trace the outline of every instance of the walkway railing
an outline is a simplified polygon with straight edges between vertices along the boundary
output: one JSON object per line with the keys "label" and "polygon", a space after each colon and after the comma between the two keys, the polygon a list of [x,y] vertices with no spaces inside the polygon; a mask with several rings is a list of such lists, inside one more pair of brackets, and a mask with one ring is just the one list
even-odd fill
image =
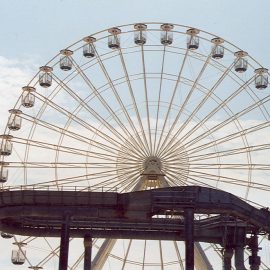
{"label": "walkway railing", "polygon": [[4,186],[0,188],[0,192],[10,190],[8,191],[29,190],[36,190],[55,191],[71,191],[90,192],[118,192],[119,190],[115,187],[99,187],[79,186],[66,186],[48,185],[19,185],[15,186]]}

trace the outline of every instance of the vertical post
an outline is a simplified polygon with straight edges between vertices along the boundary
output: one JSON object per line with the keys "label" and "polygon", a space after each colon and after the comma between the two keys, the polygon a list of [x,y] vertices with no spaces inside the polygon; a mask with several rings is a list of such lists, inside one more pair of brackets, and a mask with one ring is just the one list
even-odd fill
{"label": "vertical post", "polygon": [[235,269],[238,270],[246,270],[245,263],[244,254],[244,250],[246,242],[246,229],[243,227],[236,227],[236,231],[234,236],[235,242],[234,250],[235,264]]}
{"label": "vertical post", "polygon": [[184,212],[185,224],[185,257],[186,265],[185,269],[188,270],[194,270],[194,213],[193,209],[189,208],[187,210],[186,208]]}
{"label": "vertical post", "polygon": [[68,268],[68,260],[69,242],[69,235],[70,231],[69,230],[70,228],[69,223],[70,219],[69,215],[66,215],[64,218],[62,225],[61,232],[60,250],[59,263],[59,270],[67,270]]}
{"label": "vertical post", "polygon": [[223,256],[223,270],[231,270],[232,268],[232,264],[231,262],[233,254],[233,249],[228,247],[224,249]]}
{"label": "vertical post", "polygon": [[260,250],[258,242],[258,237],[256,234],[252,236],[251,237],[249,241],[249,248],[251,252],[251,256],[249,256],[249,260],[250,268],[252,270],[258,270],[260,269],[261,261],[260,256],[258,256],[258,251]]}
{"label": "vertical post", "polygon": [[84,270],[91,270],[91,265],[92,249],[92,239],[90,235],[85,235],[84,240],[84,246],[85,250],[84,257]]}

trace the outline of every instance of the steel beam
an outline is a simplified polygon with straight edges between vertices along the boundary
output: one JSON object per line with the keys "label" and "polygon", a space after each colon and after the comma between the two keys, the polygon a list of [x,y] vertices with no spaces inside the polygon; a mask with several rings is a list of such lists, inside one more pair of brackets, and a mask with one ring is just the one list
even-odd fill
{"label": "steel beam", "polygon": [[235,251],[235,269],[238,270],[246,270],[245,264],[244,261],[244,250],[246,238],[246,233],[245,228],[238,228],[237,227],[235,237],[234,235],[235,243],[234,249]]}
{"label": "steel beam", "polygon": [[64,218],[62,225],[61,234],[60,248],[59,265],[59,270],[67,270],[68,268],[68,260],[69,242],[69,228],[70,230],[69,223],[70,219],[69,215],[66,215]]}
{"label": "steel beam", "polygon": [[258,251],[260,250],[258,241],[258,237],[255,233],[255,235],[251,236],[249,244],[249,248],[251,252],[251,256],[249,256],[249,258],[250,270],[259,270],[260,268],[261,263],[261,259],[259,255],[258,257]]}
{"label": "steel beam", "polygon": [[199,242],[195,242],[194,247],[194,258],[195,266],[197,270],[214,270],[206,255]]}
{"label": "steel beam", "polygon": [[232,268],[232,264],[231,262],[233,254],[233,249],[231,248],[225,248],[223,254],[223,270],[231,270]]}
{"label": "steel beam", "polygon": [[84,246],[85,250],[84,255],[84,270],[91,270],[91,265],[92,249],[92,239],[90,235],[86,235],[84,238]]}
{"label": "steel beam", "polygon": [[92,270],[98,270],[102,269],[107,259],[115,244],[117,240],[118,239],[106,239],[103,243],[101,247],[100,247],[98,252],[93,260],[92,265]]}
{"label": "steel beam", "polygon": [[185,269],[188,270],[194,270],[194,210],[190,208],[186,208],[184,212],[185,224],[185,259],[186,265]]}

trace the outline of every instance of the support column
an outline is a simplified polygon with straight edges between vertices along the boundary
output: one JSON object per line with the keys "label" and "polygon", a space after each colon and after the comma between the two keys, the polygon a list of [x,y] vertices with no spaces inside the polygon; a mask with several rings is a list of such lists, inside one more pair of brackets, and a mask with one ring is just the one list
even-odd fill
{"label": "support column", "polygon": [[258,236],[256,235],[252,235],[254,236],[251,236],[249,244],[249,248],[251,252],[251,256],[249,256],[249,260],[250,268],[252,270],[258,270],[260,269],[261,261],[260,256],[258,256],[258,251],[260,250],[258,242]]}
{"label": "support column", "polygon": [[59,261],[59,270],[67,270],[68,268],[68,260],[69,242],[69,232],[70,234],[69,227],[70,227],[69,224],[70,219],[69,215],[66,215],[64,218],[62,225],[61,232],[60,252]]}
{"label": "support column", "polygon": [[96,255],[93,259],[92,266],[92,270],[98,270],[102,269],[109,255],[109,254],[112,250],[117,240],[118,239],[105,239],[98,251]]}
{"label": "support column", "polygon": [[232,264],[231,262],[233,254],[233,250],[232,248],[228,248],[228,247],[224,249],[223,256],[223,270],[231,270],[232,268]]}
{"label": "support column", "polygon": [[194,270],[194,210],[190,208],[186,209],[185,209],[184,215],[185,221],[185,259],[186,265],[185,269],[188,270]]}
{"label": "support column", "polygon": [[92,247],[92,239],[90,235],[86,235],[84,238],[84,246],[85,250],[84,255],[84,270],[89,270],[93,269],[91,267]]}
{"label": "support column", "polygon": [[235,241],[234,253],[235,257],[235,266],[236,270],[246,270],[244,260],[244,250],[246,243],[246,233],[245,228],[238,227],[236,228]]}
{"label": "support column", "polygon": [[244,246],[236,246],[235,249],[235,269],[238,270],[248,270],[245,268],[244,261]]}

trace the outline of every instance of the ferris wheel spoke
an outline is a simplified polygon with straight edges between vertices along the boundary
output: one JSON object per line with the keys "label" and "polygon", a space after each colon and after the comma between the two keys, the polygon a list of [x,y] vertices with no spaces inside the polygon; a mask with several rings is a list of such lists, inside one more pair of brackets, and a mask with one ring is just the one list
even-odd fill
{"label": "ferris wheel spoke", "polygon": [[79,268],[79,264],[83,261],[84,257],[84,252],[83,252],[74,263],[71,267],[70,270],[73,270],[77,268],[78,266]]}
{"label": "ferris wheel spoke", "polygon": [[157,136],[159,121],[160,107],[162,87],[163,83],[164,69],[165,59],[166,51],[166,47],[165,45],[163,49],[162,60],[160,76],[160,79],[158,95],[157,108],[156,117],[156,121],[154,135],[154,139],[153,150],[155,156],[156,154],[156,150]]}
{"label": "ferris wheel spoke", "polygon": [[[120,187],[122,188],[121,191],[129,191],[135,189],[137,186],[137,184],[140,184],[141,186],[140,179],[141,181],[140,177],[135,174],[134,174],[131,179],[126,180],[121,183],[121,186]],[[119,186],[120,185],[118,182],[117,186]]]}
{"label": "ferris wheel spoke", "polygon": [[[195,132],[200,128],[210,119],[220,110],[225,107],[227,107],[228,102],[230,101],[243,91],[254,79],[253,76],[251,79],[247,81],[244,85],[240,86],[237,91],[236,91],[223,101],[214,109],[203,119],[190,131],[181,138],[181,142],[183,143]],[[231,114],[231,116],[222,122],[203,133],[196,137],[183,144],[184,147],[187,147],[189,145],[193,145],[198,141],[208,136],[225,125],[226,125],[234,121],[237,121],[237,118],[246,113],[251,109],[251,107],[255,109],[256,108],[260,105],[262,104],[261,101],[248,107],[241,111],[236,114]],[[176,143],[174,143],[170,146],[169,150],[167,147],[167,152],[174,148],[176,145]],[[268,98],[267,99],[266,97],[264,102],[267,102]]]}
{"label": "ferris wheel spoke", "polygon": [[236,137],[232,137],[230,136],[227,138],[222,138],[202,145],[198,145],[196,149],[195,147],[191,149],[190,148],[190,152],[189,159],[200,157],[200,159],[207,156],[210,157],[220,157],[225,155],[225,157],[227,152],[229,155],[235,151],[236,150],[240,150],[239,154],[245,152],[245,149],[252,150],[257,146],[255,145],[248,147],[245,146],[238,148],[227,150],[219,150],[217,153],[215,150],[215,154],[212,152],[205,153],[199,154],[199,153],[215,146],[216,148],[220,143],[221,145],[224,143],[228,143],[229,141],[242,136],[244,134],[238,133],[237,133]]}
{"label": "ferris wheel spoke", "polygon": [[[40,119],[33,119],[30,115],[22,114],[22,119],[24,119],[32,122],[51,131],[55,131],[56,133],[63,134],[63,133],[69,138],[77,140],[79,142],[92,145],[97,148],[101,150],[108,151],[108,152],[112,151],[119,152],[117,151],[122,152],[122,150],[120,149],[114,148],[112,145],[108,146],[108,144],[105,144],[101,142],[97,139],[91,139],[80,134],[76,132],[71,131],[67,129],[65,129],[47,122]],[[132,155],[130,156],[135,155],[138,153],[134,152],[130,154]],[[139,156],[135,156],[133,157],[137,157]]]}
{"label": "ferris wheel spoke", "polygon": [[51,253],[55,253],[55,250],[60,248],[59,247],[59,245],[56,249],[51,246],[53,245],[51,245],[46,237],[43,237],[44,240],[49,248],[51,252]]}
{"label": "ferris wheel spoke", "polygon": [[[29,244],[36,239],[37,239],[37,237],[27,236],[25,237],[23,237],[20,242],[23,243],[25,243],[27,246]],[[15,243],[17,240],[16,241],[14,237]]]}
{"label": "ferris wheel spoke", "polygon": [[[235,139],[240,138],[242,137],[244,141],[243,144],[248,148],[248,144],[246,139],[246,135],[252,133],[257,132],[264,129],[269,127],[269,122],[264,122],[260,124],[252,126],[248,128],[244,129],[240,129],[238,132],[234,133],[228,135],[201,145],[197,145],[195,144],[215,131],[220,129],[227,125],[230,122],[234,121],[234,119],[230,118],[225,121],[219,124],[218,126],[214,127],[210,130],[208,130],[204,133],[182,146],[183,147],[190,153],[202,151],[219,144],[227,143],[232,140]],[[240,113],[242,115],[248,111],[250,111],[250,108]],[[172,150],[175,152],[177,149]],[[196,145],[197,146],[195,148],[194,145]],[[194,148],[189,148],[189,147],[193,147]]]}
{"label": "ferris wheel spoke", "polygon": [[131,245],[132,243],[132,239],[129,239],[129,241],[127,249],[125,256],[123,260],[122,268],[120,269],[124,270],[126,265],[127,260],[130,250]]}
{"label": "ferris wheel spoke", "polygon": [[[55,75],[54,74],[54,78],[57,83],[75,100],[93,116],[95,117],[97,121],[103,125],[104,124],[109,131],[115,136],[119,138],[122,138],[122,140],[126,140],[125,139],[121,133],[115,128],[105,119],[97,113],[97,111],[92,108],[71,89],[60,79]],[[137,142],[133,139],[131,135],[125,127],[123,123],[117,118],[116,117],[118,125],[121,129],[131,140],[125,142],[136,149],[140,152],[142,151]]]}
{"label": "ferris wheel spoke", "polygon": [[[192,155],[194,153],[198,153],[211,147],[219,145],[219,144],[228,143],[228,142],[243,136],[254,132],[262,130],[270,125],[269,122],[265,122],[267,123],[260,124],[256,126],[253,126],[244,130],[239,131],[235,133],[228,135],[212,141],[204,144],[198,145],[196,147],[189,149],[189,153]],[[253,145],[250,147],[255,147],[258,145]]]}
{"label": "ferris wheel spoke", "polygon": [[153,155],[153,150],[152,141],[151,132],[150,115],[149,108],[148,91],[147,84],[146,71],[146,67],[144,51],[144,47],[142,44],[141,49],[141,56],[142,62],[143,74],[144,88],[145,102],[147,117],[148,135],[149,135],[150,155]]}
{"label": "ferris wheel spoke", "polygon": [[[25,185],[26,189],[28,187],[45,187],[54,186],[57,181],[58,187],[70,184],[74,184],[76,183],[93,181],[95,182],[100,179],[103,179],[97,184],[91,184],[91,189],[94,187],[101,187],[107,184],[117,183],[118,185],[122,183],[118,178],[119,177],[126,175],[124,171],[121,174],[121,170],[117,169],[111,169],[106,171],[91,173],[78,175],[71,177],[58,178],[57,180],[45,181],[41,184],[42,185],[38,184]],[[89,186],[85,186],[85,190],[89,190]],[[118,175],[115,175],[117,171]],[[128,181],[132,181],[129,178]]]}
{"label": "ferris wheel spoke", "polygon": [[[215,142],[219,141],[228,140],[234,139],[240,137],[245,137],[245,134],[252,133],[257,131],[262,130],[270,126],[269,122],[263,122],[263,123],[255,125],[245,129],[241,129],[237,132],[223,137],[214,141]],[[193,145],[199,141],[214,132],[223,128],[227,125],[234,121],[237,116],[242,116],[248,111],[246,110],[242,112],[241,111],[241,115],[240,114],[230,118],[216,126],[204,133],[189,142],[185,145],[183,146],[187,147],[191,146],[193,143]]]}
{"label": "ferris wheel spoke", "polygon": [[42,266],[41,267],[45,265],[50,261],[56,257],[59,258],[59,256],[60,246],[59,246],[56,248],[51,250],[50,253],[39,262],[38,265]]}
{"label": "ferris wheel spoke", "polygon": [[164,270],[164,264],[162,250],[162,245],[160,239],[159,242],[159,248],[160,258],[161,270]]}
{"label": "ferris wheel spoke", "polygon": [[38,148],[41,148],[54,151],[57,149],[62,152],[64,153],[68,153],[70,154],[96,158],[102,160],[114,161],[117,156],[115,154],[111,153],[101,153],[89,151],[83,149],[70,147],[61,145],[51,144],[47,142],[38,141],[32,140],[26,140],[23,138],[14,137],[13,140],[14,142],[19,144],[26,145]]}
{"label": "ferris wheel spoke", "polygon": [[[98,184],[95,184],[91,185],[92,190],[94,188],[106,187],[109,185],[110,185],[108,189],[108,190],[112,190],[117,189],[118,191],[119,186],[124,189],[127,190],[131,190],[126,187],[130,185],[134,185],[137,183],[138,177],[134,170],[133,169],[134,173],[130,172],[128,177],[125,179],[121,180],[122,177],[126,176],[126,174],[124,170],[119,172],[117,169],[118,175],[113,174],[108,176],[109,178],[110,179],[100,181]],[[99,173],[97,177],[96,175],[93,180],[102,179],[103,177],[107,175],[101,175],[100,177]]]}
{"label": "ferris wheel spoke", "polygon": [[[72,60],[74,64],[76,69],[86,83],[95,95],[103,105],[113,118],[119,123],[120,121],[115,112],[102,96],[100,94],[93,84],[92,83],[89,78],[80,67],[73,58],[73,60]],[[112,81],[109,77],[104,65],[103,66],[105,75],[107,75],[108,82],[110,86],[110,87],[114,92],[115,95],[117,95],[117,98],[120,104],[122,109],[124,108],[126,115],[128,113],[121,99],[118,94]],[[137,135],[138,140],[139,140],[141,144],[143,142],[141,141],[137,131],[129,115],[128,115],[127,120],[128,120],[130,125]],[[144,146],[144,144],[141,145]]]}
{"label": "ferris wheel spoke", "polygon": [[270,169],[270,165],[266,164],[256,164],[254,163],[250,164],[232,163],[208,163],[210,164],[204,163],[192,163],[192,169],[195,170],[210,170],[220,168],[218,169],[229,170],[251,170],[249,169],[256,170],[262,170],[260,171],[268,170]]}
{"label": "ferris wheel spoke", "polygon": [[226,183],[233,185],[243,186],[243,187],[255,189],[260,190],[264,190],[269,191],[270,189],[270,185],[266,185],[258,183],[255,181],[250,185],[249,181],[238,178],[229,177],[218,175],[216,175],[204,172],[200,172],[192,170],[189,170],[190,174],[189,173],[189,177],[192,177],[194,180],[199,177],[200,179],[204,179],[208,181],[215,182],[217,182],[217,178],[218,180],[218,182]]}
{"label": "ferris wheel spoke", "polygon": [[[189,52],[187,49],[185,52],[184,58],[181,64],[177,79],[175,85],[172,96],[171,96],[169,105],[168,109],[166,113],[165,120],[164,120],[162,128],[160,137],[158,143],[156,151],[157,155],[159,155],[160,149],[166,140],[167,137],[161,142],[168,119],[171,109],[176,92],[182,78],[182,73],[184,69],[187,57],[189,53]],[[174,122],[170,130],[174,129],[174,125],[177,124]],[[177,123],[178,119],[175,119],[175,120]],[[167,134],[167,136],[170,136],[170,134]],[[162,144],[162,145],[159,144],[163,143]],[[171,133],[170,131],[168,132]]]}
{"label": "ferris wheel spoke", "polygon": [[[44,238],[45,241],[49,247],[51,251],[50,252],[46,257],[42,259],[43,260],[38,263],[38,265],[40,265],[42,267],[48,263],[49,262],[56,257],[59,258],[60,248],[60,247],[58,244],[57,247],[53,248],[46,238]],[[70,238],[69,243],[71,243],[74,239],[72,238]],[[68,269],[72,270],[73,269],[69,266],[68,265]]]}
{"label": "ferris wheel spoke", "polygon": [[[78,175],[72,177],[68,177],[60,178],[59,179],[45,182],[42,183],[43,187],[45,185],[49,185],[54,186],[56,181],[60,187],[61,186],[83,182],[88,182],[92,180],[95,181],[100,179],[104,179],[103,180],[97,184],[90,185],[91,189],[93,187],[102,187],[102,185],[108,184],[115,181],[119,178],[114,173],[118,170],[113,169],[115,170],[109,170],[101,172],[93,173]],[[84,190],[88,190],[90,186],[86,186]],[[35,186],[39,186],[39,184],[34,184],[34,185]],[[34,186],[32,185],[30,185],[30,186]]]}
{"label": "ferris wheel spoke", "polygon": [[163,143],[162,144],[159,148],[158,153],[162,155],[163,149],[166,145],[167,141],[168,141],[173,130],[174,130],[177,123],[186,106],[192,95],[197,86],[197,85],[208,65],[211,58],[211,52],[207,57],[204,63],[204,64],[192,85],[190,90],[189,90],[188,94],[180,108],[180,109],[176,116],[172,125],[164,139]]}
{"label": "ferris wheel spoke", "polygon": [[[36,97],[39,97],[40,100],[45,102],[51,107],[61,113],[65,116],[68,117],[74,121],[78,124],[90,131],[94,134],[97,134],[97,136],[109,142],[117,147],[124,147],[126,146],[122,144],[123,139],[124,141],[124,136],[123,138],[121,134],[120,136],[117,135],[113,138],[107,134],[98,129],[84,121],[80,118],[74,114],[72,114],[52,101],[53,100],[50,100],[47,102],[45,97],[42,96],[37,94]],[[36,118],[36,121],[40,121],[41,120]]]}
{"label": "ferris wheel spoke", "polygon": [[[225,107],[226,107],[229,102],[243,91],[244,91],[254,79],[254,77],[250,78],[245,84],[241,86],[232,94],[221,103],[214,109],[203,119],[193,128],[191,133],[191,131],[184,136],[181,140],[183,142],[193,133],[199,129],[203,124],[210,119],[219,111]],[[238,118],[255,109],[259,106],[268,101],[269,101],[269,96],[249,106],[235,114],[232,113],[231,116],[224,121],[209,130],[210,131],[218,129],[225,124],[230,123]],[[189,141],[192,143],[194,139]],[[198,137],[199,140],[202,137]],[[204,135],[206,134],[200,134],[202,135],[200,136]]]}
{"label": "ferris wheel spoke", "polygon": [[176,177],[174,173],[168,172],[166,174],[167,183],[168,182],[170,186],[182,186],[186,185],[185,179],[182,180],[181,178],[183,177],[179,176],[181,177]]}
{"label": "ferris wheel spoke", "polygon": [[166,160],[166,163],[178,162],[176,161],[180,159],[178,158],[185,159],[186,154],[185,152],[181,152],[182,149],[184,151],[182,147],[179,149],[177,148],[170,152],[165,155],[162,156],[162,159]]}
{"label": "ferris wheel spoke", "polygon": [[147,241],[145,240],[144,239],[143,253],[142,268],[142,270],[145,270],[145,264],[146,252],[146,248],[147,244],[146,246]]}
{"label": "ferris wheel spoke", "polygon": [[[144,145],[142,142],[142,146],[146,148],[146,152],[149,151],[150,148],[148,143],[147,140],[141,117],[139,112],[138,107],[134,94],[134,90],[133,90],[129,76],[125,62],[124,56],[120,47],[119,49],[119,54],[123,70],[124,70],[126,81],[128,85],[130,95],[132,99],[132,104],[135,110],[137,119],[140,127],[140,131],[143,137],[144,143]],[[140,138],[139,134],[137,130],[134,125],[134,130],[136,130],[136,135],[137,133],[138,138]]]}
{"label": "ferris wheel spoke", "polygon": [[[86,178],[78,179],[80,180],[75,179],[75,181],[72,181],[72,179],[68,179],[70,181],[65,181],[66,179],[61,179],[56,181],[59,182],[59,186],[64,186],[68,184],[73,184],[78,183],[76,184],[82,183],[83,185],[85,181],[90,182],[90,183],[87,188],[85,185],[79,186],[78,186],[77,190],[86,191],[111,191],[115,191],[116,187],[115,183],[118,183],[119,185],[119,181],[118,179],[115,175],[111,175],[103,174],[104,175],[100,175],[96,176],[90,175],[91,176],[86,175]],[[101,179],[103,181],[97,184],[93,184],[92,185],[91,180],[95,181]],[[108,180],[106,180],[102,179],[104,178]],[[93,177],[93,179],[89,178],[92,177]]]}
{"label": "ferris wheel spoke", "polygon": [[[192,165],[192,162],[196,162],[208,160],[210,159],[210,160],[223,157],[233,156],[243,154],[245,154],[247,150],[248,151],[253,153],[261,151],[269,150],[270,149],[270,145],[266,144],[262,144],[264,145],[251,146],[247,148],[248,147],[237,148],[225,151],[222,151],[218,153],[214,152],[198,155],[194,155],[189,157],[189,161],[190,161]],[[251,169],[252,167],[252,163],[248,163],[248,167],[249,165]]]}
{"label": "ferris wheel spoke", "polygon": [[178,261],[178,265],[179,263],[180,270],[184,270],[184,266],[183,261],[184,261],[181,256],[181,253],[180,253],[178,245],[176,241],[173,241],[174,246],[176,253]]}
{"label": "ferris wheel spoke", "polygon": [[188,179],[187,177],[187,182],[184,184],[189,185],[196,185],[210,188],[214,188],[215,190],[216,186],[216,183],[212,183],[210,180],[210,182],[206,182],[199,179],[198,178],[197,176],[193,176],[189,174]]}
{"label": "ferris wheel spoke", "polygon": [[[20,161],[22,162],[9,162],[9,167],[12,168],[23,168],[26,166],[29,168],[36,168],[40,169],[45,168],[52,168],[56,167],[60,169],[65,168],[71,168],[79,169],[83,168],[94,169],[104,168],[108,169],[115,168],[117,164],[117,162],[100,162],[92,163],[94,162],[88,163],[84,162],[78,163],[80,162],[57,162],[59,163],[51,162],[26,162]],[[135,164],[129,163],[125,164],[129,166],[131,166]]]}
{"label": "ferris wheel spoke", "polygon": [[223,81],[227,75],[231,70],[233,66],[233,64],[232,64],[228,67],[227,67],[219,78],[215,83],[211,89],[206,93],[204,97],[197,106],[191,113],[188,117],[187,119],[180,127],[177,131],[172,137],[165,148],[164,147],[164,151],[166,151],[166,148],[170,147],[170,146],[173,142],[181,133],[185,128],[194,118],[194,117],[204,105],[214,92],[220,85]]}
{"label": "ferris wheel spoke", "polygon": [[[109,84],[111,89],[121,108],[131,128],[137,133],[137,129],[136,129],[130,116],[121,98],[116,89],[114,84],[109,75],[106,68],[101,59],[97,50],[95,50],[96,56],[99,64]],[[139,142],[135,141],[134,142],[137,146],[140,149],[143,150],[147,149],[147,145],[144,145],[140,138],[140,136],[138,136]],[[130,133],[125,127],[122,122],[118,119],[119,125],[123,126],[123,127],[129,135],[127,136],[132,140],[133,140],[133,136]],[[143,146],[143,148],[141,149],[141,146]]]}

